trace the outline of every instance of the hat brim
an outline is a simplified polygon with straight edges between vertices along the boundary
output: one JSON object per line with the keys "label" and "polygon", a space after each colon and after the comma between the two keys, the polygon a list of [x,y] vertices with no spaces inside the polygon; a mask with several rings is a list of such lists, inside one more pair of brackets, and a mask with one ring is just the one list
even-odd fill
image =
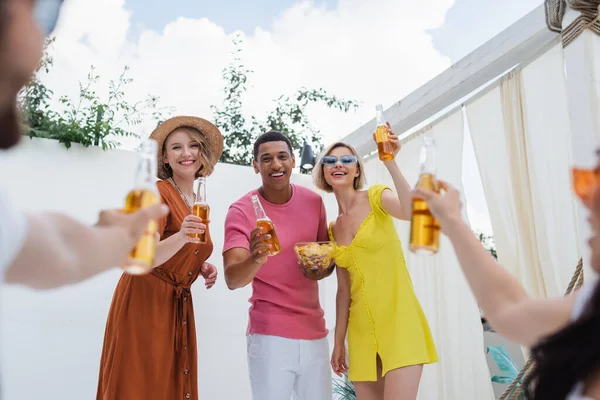
{"label": "hat brim", "polygon": [[163,122],[151,133],[150,138],[156,140],[158,145],[158,162],[157,175],[159,179],[167,179],[168,177],[166,170],[164,167],[163,154],[164,143],[168,136],[174,131],[179,128],[188,127],[198,130],[205,139],[210,155],[209,159],[213,166],[217,164],[222,154],[224,144],[222,135],[220,131],[214,124],[209,121],[199,117],[187,116],[175,116]]}

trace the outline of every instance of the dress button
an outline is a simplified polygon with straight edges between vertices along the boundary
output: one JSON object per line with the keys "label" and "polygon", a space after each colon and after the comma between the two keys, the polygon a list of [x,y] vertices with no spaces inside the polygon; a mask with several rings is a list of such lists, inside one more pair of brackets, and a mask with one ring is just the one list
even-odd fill
{"label": "dress button", "polygon": [[188,296],[184,297],[184,301],[187,301],[187,297]]}
{"label": "dress button", "polygon": [[185,320],[184,319],[183,324],[186,325],[187,321]]}
{"label": "dress button", "polygon": [[184,374],[187,375],[189,374],[189,370],[185,369],[187,370],[184,370]]}
{"label": "dress button", "polygon": [[192,271],[189,271],[188,274],[190,277],[192,275]]}
{"label": "dress button", "polygon": [[194,254],[197,255],[199,254],[199,250],[195,250]]}
{"label": "dress button", "polygon": [[188,399],[191,398],[191,394],[189,393],[187,393],[185,397]]}

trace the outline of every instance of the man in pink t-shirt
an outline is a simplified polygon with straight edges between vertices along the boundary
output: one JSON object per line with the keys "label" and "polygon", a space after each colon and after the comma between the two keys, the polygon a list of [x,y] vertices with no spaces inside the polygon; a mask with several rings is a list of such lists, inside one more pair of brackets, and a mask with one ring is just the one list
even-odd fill
{"label": "man in pink t-shirt", "polygon": [[[332,396],[331,372],[329,364],[329,349],[324,314],[319,301],[318,280],[330,275],[333,269],[313,271],[299,267],[293,248],[295,243],[328,240],[326,212],[321,197],[313,191],[290,183],[290,177],[295,164],[291,143],[283,133],[270,131],[260,136],[254,145],[254,170],[262,176],[262,186],[248,193],[230,206],[225,223],[225,238],[223,251],[225,278],[228,287],[233,290],[252,284],[252,293],[247,334],[249,374],[254,400],[289,400],[294,392],[300,400],[330,400]],[[281,253],[271,257],[265,255],[268,245],[264,242],[268,237],[256,229],[256,218],[251,200],[251,195],[257,195],[267,216],[272,220],[281,245]]]}

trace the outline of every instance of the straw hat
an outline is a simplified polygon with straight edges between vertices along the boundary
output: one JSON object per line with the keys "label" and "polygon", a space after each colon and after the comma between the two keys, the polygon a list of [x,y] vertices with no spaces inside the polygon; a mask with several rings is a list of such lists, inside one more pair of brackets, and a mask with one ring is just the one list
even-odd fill
{"label": "straw hat", "polygon": [[221,133],[217,127],[212,123],[202,118],[189,116],[178,116],[169,119],[161,123],[151,134],[150,138],[156,140],[158,145],[158,169],[157,174],[159,179],[166,179],[168,178],[163,159],[163,149],[164,143],[168,136],[178,128],[187,127],[193,128],[199,131],[205,139],[210,157],[209,159],[213,166],[218,162],[223,151],[223,138]]}

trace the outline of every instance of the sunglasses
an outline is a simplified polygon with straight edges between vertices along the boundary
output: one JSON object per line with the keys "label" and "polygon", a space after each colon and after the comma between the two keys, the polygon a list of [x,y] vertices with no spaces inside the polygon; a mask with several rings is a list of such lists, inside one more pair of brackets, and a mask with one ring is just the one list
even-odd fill
{"label": "sunglasses", "polygon": [[349,165],[357,163],[357,157],[353,155],[345,155],[338,158],[337,156],[324,156],[321,160],[321,164],[331,166],[337,164],[338,160],[344,165]]}
{"label": "sunglasses", "polygon": [[55,28],[58,20],[61,8],[63,4],[63,0],[36,0],[34,6],[34,15],[37,22],[43,35],[47,36],[51,34]]}

